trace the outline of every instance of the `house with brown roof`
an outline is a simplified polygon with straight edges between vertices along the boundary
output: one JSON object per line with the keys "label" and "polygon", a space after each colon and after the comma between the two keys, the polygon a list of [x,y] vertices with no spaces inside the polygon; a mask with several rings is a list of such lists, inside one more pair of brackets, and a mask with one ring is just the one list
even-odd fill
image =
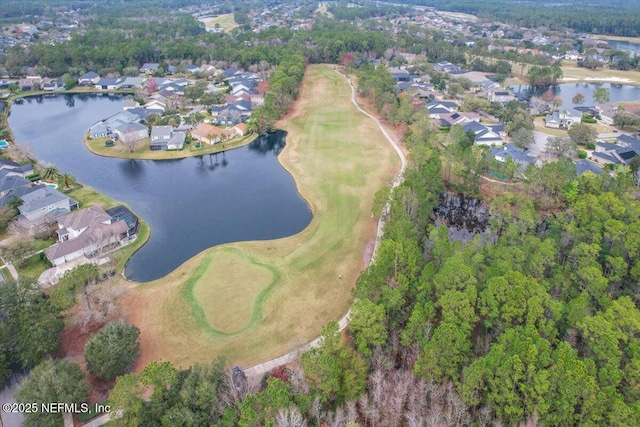
{"label": "house with brown roof", "polygon": [[58,220],[58,242],[43,251],[54,267],[82,256],[91,258],[118,246],[128,241],[128,225],[123,219],[114,219],[99,206],[91,206],[68,214]]}
{"label": "house with brown roof", "polygon": [[209,144],[212,144],[220,142],[225,139],[227,135],[224,129],[205,123],[200,123],[196,128],[191,131],[192,138],[196,139],[202,142],[205,142]]}

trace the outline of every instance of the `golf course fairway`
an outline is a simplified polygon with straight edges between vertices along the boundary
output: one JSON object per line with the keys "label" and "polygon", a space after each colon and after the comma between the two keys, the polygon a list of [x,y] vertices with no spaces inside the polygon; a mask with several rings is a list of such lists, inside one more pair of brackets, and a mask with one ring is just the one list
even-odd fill
{"label": "golf course fairway", "polygon": [[288,132],[286,146],[278,160],[293,176],[300,193],[313,210],[313,218],[308,227],[298,234],[277,240],[241,242],[217,246],[203,251],[162,279],[136,286],[118,301],[129,321],[141,329],[141,355],[137,364],[137,370],[154,360],[168,360],[183,368],[197,362],[207,362],[221,354],[230,362],[244,367],[268,360],[294,350],[317,336],[325,324],[344,315],[352,300],[351,290],[365,265],[365,250],[374,239],[376,222],[370,215],[374,193],[392,181],[400,166],[399,158],[373,121],[357,110],[350,100],[351,92],[345,78],[330,65],[312,65],[307,69],[298,99],[287,116],[275,125]]}

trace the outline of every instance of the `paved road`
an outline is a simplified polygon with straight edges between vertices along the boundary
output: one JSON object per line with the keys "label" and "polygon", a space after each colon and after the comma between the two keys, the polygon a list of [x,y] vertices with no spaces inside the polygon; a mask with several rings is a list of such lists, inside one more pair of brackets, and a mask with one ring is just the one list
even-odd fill
{"label": "paved road", "polygon": [[[245,375],[250,378],[253,377],[261,377],[266,373],[277,367],[291,362],[297,359],[300,354],[305,352],[312,348],[320,347],[321,342],[321,338],[319,337],[291,352],[279,357],[263,363],[244,369]],[[404,181],[404,174],[407,164],[406,158],[395,139],[387,132],[378,119],[361,108],[356,99],[355,89],[352,84],[349,78],[345,76],[350,87],[351,91],[351,101],[360,112],[372,119],[385,137],[397,153],[401,161],[401,167],[396,176],[392,185],[392,189],[396,187]],[[375,258],[380,241],[383,234],[384,219],[380,218],[377,225],[376,238],[371,263]],[[349,310],[338,322],[340,332],[348,326],[351,310]]]}

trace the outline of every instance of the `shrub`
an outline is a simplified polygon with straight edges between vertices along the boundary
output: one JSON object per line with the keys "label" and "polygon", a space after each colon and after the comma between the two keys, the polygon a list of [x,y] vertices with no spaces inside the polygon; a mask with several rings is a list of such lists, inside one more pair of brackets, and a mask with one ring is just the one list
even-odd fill
{"label": "shrub", "polygon": [[581,159],[586,159],[587,157],[587,152],[583,150],[578,150],[578,157]]}
{"label": "shrub", "polygon": [[594,150],[595,150],[596,146],[596,144],[592,142],[590,142],[586,144],[587,149]]}

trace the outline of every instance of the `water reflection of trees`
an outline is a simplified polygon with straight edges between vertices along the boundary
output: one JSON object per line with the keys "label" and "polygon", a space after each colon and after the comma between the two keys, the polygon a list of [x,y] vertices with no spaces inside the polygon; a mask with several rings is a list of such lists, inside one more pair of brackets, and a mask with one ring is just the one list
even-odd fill
{"label": "water reflection of trees", "polygon": [[285,145],[285,141],[287,133],[284,131],[277,131],[273,132],[270,132],[266,134],[259,137],[250,144],[249,145],[249,149],[263,155],[273,151],[274,155],[277,155],[281,152]]}

